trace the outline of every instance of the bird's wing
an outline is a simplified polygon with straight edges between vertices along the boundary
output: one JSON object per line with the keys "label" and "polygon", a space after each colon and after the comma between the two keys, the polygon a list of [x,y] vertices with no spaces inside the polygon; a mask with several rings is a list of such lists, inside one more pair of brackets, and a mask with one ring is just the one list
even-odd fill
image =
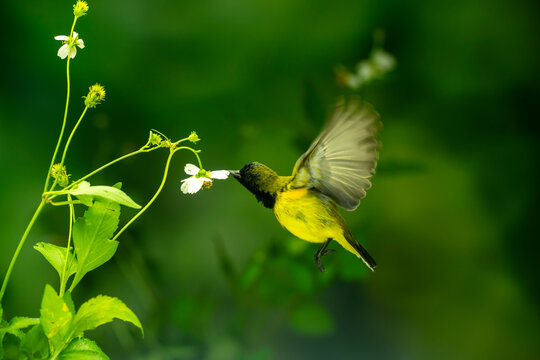
{"label": "bird's wing", "polygon": [[346,210],[353,210],[357,208],[362,198],[366,196],[366,190],[371,187],[370,178],[374,173],[378,157],[378,145],[375,136],[380,124],[378,115],[370,105],[353,98],[347,105],[342,98],[338,103],[331,120],[324,130],[305,153],[297,160],[293,172],[293,178],[290,184],[291,188],[307,187],[314,188],[330,197],[338,204]]}

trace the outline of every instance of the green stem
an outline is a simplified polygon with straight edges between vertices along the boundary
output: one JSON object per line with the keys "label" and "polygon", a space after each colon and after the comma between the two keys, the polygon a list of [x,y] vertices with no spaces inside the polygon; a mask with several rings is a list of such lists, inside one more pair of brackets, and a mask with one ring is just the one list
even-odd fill
{"label": "green stem", "polygon": [[30,231],[39,215],[41,211],[46,203],[46,202],[43,198],[35,212],[26,229],[20,241],[12,258],[5,276],[3,282],[2,286],[0,290],[0,305],[1,305],[4,294],[12,272],[14,266],[17,260],[21,250],[28,236]]}
{"label": "green stem", "polygon": [[86,113],[88,109],[87,105],[83,111],[77,122],[71,132],[69,136],[65,145],[64,149],[60,163],[60,169],[61,169],[64,163],[68,148],[73,137],[73,136],[82,120]]}
{"label": "green stem", "polygon": [[137,150],[122,156],[104,165],[88,174],[74,182],[65,188],[65,190],[71,189],[72,188],[83,181],[99,172],[112,165],[120,161],[135,155],[145,152],[149,152],[154,150],[158,148],[158,147],[147,149],[147,145],[146,145],[141,148]]}
{"label": "green stem", "polygon": [[52,203],[54,203],[50,200],[54,198],[57,196],[62,195],[66,195],[68,194],[67,189],[62,189],[64,190],[60,190],[48,191],[43,193],[42,196],[47,202]]}
{"label": "green stem", "polygon": [[[120,161],[132,156],[136,155],[140,153],[150,152],[160,147],[148,148],[148,143],[139,149],[133,152],[120,157],[104,165],[72,183],[64,189],[55,191],[47,191],[42,194],[47,200],[47,201],[53,205],[64,205],[70,202],[65,202],[53,203],[51,200],[60,195],[66,194],[66,190],[71,189],[86,179],[92,176],[110,166]],[[74,205],[78,203],[77,201],[73,201]]]}
{"label": "green stem", "polygon": [[69,204],[70,211],[69,216],[69,226],[68,241],[67,245],[64,265],[62,273],[60,280],[60,288],[59,295],[61,298],[64,294],[65,288],[67,282],[68,274],[66,274],[70,248],[72,236],[72,232],[74,217],[74,208],[71,196],[68,194],[67,196]]}
{"label": "green stem", "polygon": [[[69,71],[71,47],[68,52],[66,69],[67,85],[67,91],[65,109],[64,114],[63,121],[60,134],[54,151],[48,171],[43,192],[47,191],[51,175],[51,170],[54,164],[63,136],[67,119],[68,110],[69,106],[70,90],[70,75]],[[71,28],[69,37],[71,38],[72,36],[77,19],[77,17],[75,17]],[[54,183],[53,185],[50,189],[54,188]]]}
{"label": "green stem", "polygon": [[142,215],[155,200],[158,196],[162,190],[167,178],[170,164],[172,157],[177,149],[175,150],[171,149],[166,163],[162,181],[158,189],[154,195],[146,205],[127,223],[124,226],[111,240],[112,241],[116,240],[140,215]]}
{"label": "green stem", "polygon": [[[130,157],[141,153],[150,152],[162,147],[158,146],[152,147],[151,148],[149,143],[148,143],[137,150],[122,156],[104,165],[81,178],[75,181],[65,188],[63,190],[67,190],[72,188],[88,178],[92,176],[110,166],[118,162]],[[190,150],[194,152],[198,159],[199,163],[202,169],[201,162],[198,155],[195,150],[188,147],[182,147]],[[180,143],[188,140],[188,138],[184,138],[174,143],[175,146]],[[47,192],[43,194],[55,193],[53,192]],[[175,149],[179,150],[180,148]]]}
{"label": "green stem", "polygon": [[[204,169],[202,165],[202,163],[198,154],[199,151],[200,153],[200,150],[195,150],[190,147],[184,146],[174,149],[176,150],[174,151],[185,149],[190,150],[196,157],[198,161],[199,167],[200,169]],[[175,143],[176,144],[179,142]]]}
{"label": "green stem", "polygon": [[52,205],[55,206],[73,205],[76,204],[82,204],[82,202],[78,200],[67,201],[57,202],[53,202],[52,200],[48,200],[47,202]]}

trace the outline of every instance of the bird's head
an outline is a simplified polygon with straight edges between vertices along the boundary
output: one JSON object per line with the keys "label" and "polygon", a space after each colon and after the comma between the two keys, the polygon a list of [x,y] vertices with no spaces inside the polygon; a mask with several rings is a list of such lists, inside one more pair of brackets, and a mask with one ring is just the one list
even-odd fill
{"label": "bird's head", "polygon": [[257,162],[252,162],[247,164],[240,171],[230,171],[230,174],[242,184],[246,188],[256,196],[257,200],[262,202],[265,207],[273,209],[278,191],[284,187],[283,178],[270,168]]}

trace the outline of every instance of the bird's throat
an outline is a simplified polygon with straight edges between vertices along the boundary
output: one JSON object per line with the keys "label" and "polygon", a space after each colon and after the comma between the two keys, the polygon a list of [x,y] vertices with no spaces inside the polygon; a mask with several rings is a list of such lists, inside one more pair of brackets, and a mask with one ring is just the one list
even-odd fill
{"label": "bird's throat", "polygon": [[258,201],[262,202],[263,205],[267,208],[273,209],[276,201],[277,194],[275,193],[272,194],[264,191],[249,189],[256,197]]}

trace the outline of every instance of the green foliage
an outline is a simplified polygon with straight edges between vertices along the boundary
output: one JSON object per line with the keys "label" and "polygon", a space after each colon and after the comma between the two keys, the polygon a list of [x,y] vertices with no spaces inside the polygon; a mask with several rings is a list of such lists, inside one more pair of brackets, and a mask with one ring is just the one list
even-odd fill
{"label": "green foliage", "polygon": [[[24,338],[21,347],[29,354],[39,353],[43,355],[43,337],[40,336],[39,329],[43,329],[43,333],[48,340],[50,351],[54,358],[65,359],[107,359],[106,355],[102,353],[95,343],[87,339],[81,339],[85,331],[97,328],[99,326],[110,322],[115,318],[130,322],[142,330],[142,326],[134,313],[122,302],[116,298],[100,295],[85,302],[76,313],[69,291],[60,297],[50,285],[46,285],[41,306],[39,322],[41,326],[36,328]],[[37,319],[20,319],[15,323],[25,327],[37,324]]]}
{"label": "green foliage", "polygon": [[35,325],[26,333],[24,337],[21,341],[19,350],[22,355],[29,359],[48,359],[50,353],[48,340],[44,333],[40,322],[39,324]]}
{"label": "green foliage", "polygon": [[75,254],[78,261],[78,268],[72,284],[72,288],[77,285],[86,273],[100,266],[110,259],[116,251],[118,245],[117,241],[110,240],[118,226],[120,213],[120,205],[116,203],[110,202],[95,201],[93,205],[87,210],[82,218],[77,219],[73,228],[73,239],[75,250]]}
{"label": "green foliage", "polygon": [[[74,18],[69,35],[55,36],[56,40],[63,41],[57,55],[62,59],[66,59],[67,95],[62,126],[45,181],[41,201],[27,227],[12,258],[0,289],[0,358],[4,358],[4,339],[6,334],[10,334],[10,357],[22,359],[109,359],[94,342],[83,337],[85,332],[117,319],[132,323],[139,328],[144,335],[142,326],[136,315],[119,299],[103,295],[99,295],[84,302],[77,312],[70,294],[88,272],[97,268],[112,258],[118,247],[117,237],[155,201],[165,183],[172,157],[178,150],[187,150],[195,155],[201,172],[211,173],[203,169],[198,150],[178,144],[188,141],[195,143],[200,139],[193,130],[190,136],[174,142],[155,130],[151,131],[147,143],[137,150],[113,160],[70,184],[70,177],[67,173],[65,161],[70,143],[88,109],[93,108],[105,99],[105,89],[99,84],[92,86],[84,101],[85,107],[67,138],[59,163],[55,163],[58,157],[60,146],[63,142],[68,115],[70,95],[70,60],[76,56],[77,47],[84,49],[84,42],[74,30],[78,18],[88,12],[88,4],[79,0],[74,8]],[[40,318],[14,317],[9,323],[3,319],[2,301],[12,270],[29,233],[44,207],[49,204],[60,206],[69,206],[69,234],[66,247],[43,242],[37,243],[34,247],[49,262],[59,275],[60,285],[58,293],[51,285],[46,284],[41,303]],[[111,186],[92,186],[86,179],[119,161],[135,155],[152,151],[160,148],[167,148],[169,153],[160,186],[149,202],[142,208],[121,190],[121,182]],[[121,205],[141,210],[113,237],[118,227]],[[75,207],[79,203],[88,207],[83,216],[75,220]],[[70,288],[66,291],[67,281],[74,275]],[[58,184],[63,189],[54,190]],[[56,197],[66,197],[59,202]],[[202,188],[201,182],[196,191]],[[31,327],[26,333],[22,330]]]}
{"label": "green foliage", "polygon": [[109,357],[103,353],[96,343],[91,340],[84,338],[77,338],[72,341],[62,352],[57,359],[62,360],[109,360]]}
{"label": "green foliage", "polygon": [[77,270],[77,259],[73,256],[73,252],[71,248],[69,249],[69,253],[68,257],[69,261],[69,266],[66,266],[66,254],[67,252],[65,247],[61,247],[50,243],[39,242],[33,247],[42,254],[45,258],[55,269],[61,278],[65,268],[67,273],[67,277],[73,275]]}
{"label": "green foliage", "polygon": [[73,321],[73,330],[75,334],[81,334],[85,331],[93,329],[99,326],[110,322],[115,318],[125,321],[130,322],[139,328],[143,332],[142,325],[136,316],[123,302],[116,298],[100,295],[85,302],[79,309]]}
{"label": "green foliage", "polygon": [[91,186],[89,182],[83,181],[74,189],[64,191],[67,193],[76,196],[82,203],[88,206],[91,206],[94,199],[107,200],[118,204],[137,209],[142,207],[136,203],[118,187],[102,186]]}
{"label": "green foliage", "polygon": [[3,322],[3,326],[0,329],[0,337],[7,333],[13,334],[19,338],[22,338],[24,334],[21,330],[30,326],[35,325],[39,323],[39,319],[34,318],[22,317],[15,317],[8,323]]}
{"label": "green foliage", "polygon": [[[17,317],[8,324],[3,323],[0,332],[0,341],[5,333],[12,333],[21,340],[19,352],[30,359],[41,359],[50,356],[60,359],[109,359],[93,341],[81,338],[87,330],[94,329],[117,318],[132,323],[142,331],[142,325],[136,316],[123,302],[116,298],[100,295],[87,301],[76,311],[69,291],[60,296],[50,285],[46,285],[41,305],[40,319],[23,318]],[[73,240],[75,251],[66,252],[67,248],[41,242],[34,246],[57,271],[62,281],[66,282],[71,275],[75,274],[71,287],[72,290],[88,272],[100,266],[113,256],[119,243],[111,239],[118,226],[120,213],[120,202],[116,198],[114,202],[100,195],[98,191],[93,193],[94,199],[84,215],[76,220],[73,226]],[[28,327],[35,325],[26,335],[20,329]],[[113,191],[106,193],[116,195],[121,194]],[[105,187],[120,191],[117,187]],[[66,254],[68,254],[68,264],[66,264]],[[67,278],[62,278],[65,272]]]}
{"label": "green foliage", "polygon": [[58,353],[69,343],[68,339],[71,337],[71,331],[70,327],[74,315],[73,312],[65,298],[69,297],[69,293],[66,293],[64,297],[60,297],[50,285],[46,285],[41,305],[40,315],[41,313],[40,322],[45,335],[49,340],[51,352],[53,354]]}
{"label": "green foliage", "polygon": [[[25,336],[23,329],[28,327],[39,323],[39,319],[23,317],[16,317],[12,319],[9,323],[0,318],[0,359],[3,358],[3,339],[6,334],[11,334],[15,336],[20,339],[23,339]],[[0,315],[1,317],[1,310]]]}
{"label": "green foliage", "polygon": [[[135,311],[145,326],[145,342],[130,328],[114,323],[115,333],[98,328],[87,333],[112,359],[201,359],[224,336],[248,351],[268,346],[275,352],[266,359],[427,359],[540,359],[540,329],[537,225],[540,143],[538,127],[540,88],[538,27],[539,1],[360,1],[316,2],[290,1],[188,2],[184,1],[142,2],[91,1],[89,15],[78,20],[76,29],[87,44],[71,62],[72,78],[91,82],[73,85],[67,131],[82,103],[80,98],[97,79],[114,86],[104,106],[88,112],[66,159],[73,180],[91,170],[83,160],[99,165],[143,140],[147,128],[159,126],[173,134],[196,128],[214,164],[238,169],[247,160],[261,160],[285,174],[321,129],[337,92],[332,67],[339,62],[355,75],[359,59],[369,59],[372,26],[386,26],[384,49],[396,55],[398,66],[383,79],[361,87],[361,96],[379,110],[385,126],[381,133],[381,155],[371,190],[357,211],[344,214],[354,235],[380,263],[374,275],[363,271],[358,259],[341,251],[323,258],[328,273],[314,278],[315,292],[291,292],[291,287],[272,287],[276,299],[288,294],[287,306],[261,302],[256,290],[275,275],[272,264],[277,257],[305,264],[306,271],[312,271],[315,245],[296,240],[290,242],[304,247],[298,255],[265,246],[266,241],[286,242],[289,237],[266,209],[261,208],[233,181],[185,201],[173,193],[180,164],[174,164],[168,197],[160,202],[159,216],[146,216],[129,239],[119,237],[120,247],[103,274],[98,267],[83,278],[73,293],[79,305],[99,294],[117,296]],[[28,203],[48,165],[40,161],[60,129],[59,100],[66,93],[61,60],[56,56],[52,36],[69,31],[70,2],[5,2],[0,15],[5,35],[0,120],[1,218],[0,273],[2,277],[23,229],[14,226],[29,218]],[[39,240],[67,247],[68,223],[67,208],[46,206],[23,248],[4,299],[5,321],[16,315],[39,316],[39,307],[30,307],[42,294],[45,274],[57,292],[55,269],[25,252]],[[125,191],[143,207],[144,193],[162,170],[160,152],[140,160],[137,154],[110,172],[86,179],[94,185],[108,185],[122,179]],[[210,249],[216,234],[221,236],[239,277],[253,253],[266,252],[264,263],[253,264],[259,271],[239,298],[229,289]],[[289,327],[290,310],[313,301],[329,308],[336,324],[334,333],[316,340]],[[194,299],[190,325],[171,323],[168,306],[185,298]],[[314,87],[316,107],[308,112],[301,106],[306,82]],[[197,305],[214,300],[216,308],[208,320]],[[171,355],[171,347],[191,347],[194,355]],[[130,219],[123,210],[119,226]],[[87,209],[75,206],[77,218]],[[16,337],[7,334],[6,349]]]}

